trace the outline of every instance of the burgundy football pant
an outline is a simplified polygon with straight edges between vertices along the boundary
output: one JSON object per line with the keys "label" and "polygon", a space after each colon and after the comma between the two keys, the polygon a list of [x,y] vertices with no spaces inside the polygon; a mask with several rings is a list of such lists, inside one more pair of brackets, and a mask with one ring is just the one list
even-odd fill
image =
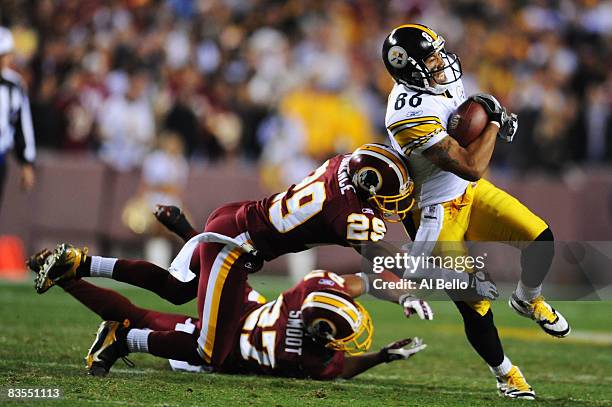
{"label": "burgundy football pant", "polygon": [[[246,281],[250,270],[246,266],[248,256],[242,256],[242,250],[234,246],[215,243],[201,243],[194,252],[190,268],[198,277],[187,283],[177,280],[166,270],[145,261],[118,260],[113,270],[113,279],[147,289],[176,304],[181,304],[189,301],[197,296],[199,319],[196,324],[197,330],[195,336],[174,330],[174,325],[155,329],[149,336],[149,352],[154,355],[170,359],[186,361],[191,364],[202,364],[202,359],[208,365],[219,368],[236,347],[242,317],[265,300],[255,292],[250,296],[252,290]],[[212,213],[207,222],[204,231],[220,233],[242,242],[250,241],[245,227],[237,224],[236,213],[243,203],[234,203],[219,208]]]}

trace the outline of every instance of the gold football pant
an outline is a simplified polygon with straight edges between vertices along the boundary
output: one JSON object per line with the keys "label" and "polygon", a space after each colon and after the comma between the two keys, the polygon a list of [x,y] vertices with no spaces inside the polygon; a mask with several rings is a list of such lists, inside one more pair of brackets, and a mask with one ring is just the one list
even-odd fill
{"label": "gold football pant", "polygon": [[[464,194],[454,200],[443,203],[444,213],[443,225],[432,254],[438,256],[465,256],[467,252],[464,241],[496,241],[505,242],[520,249],[524,248],[548,228],[547,224],[514,197],[485,180],[481,178],[478,182],[469,184]],[[487,299],[468,304],[481,315],[485,315],[490,307],[490,303]],[[413,220],[417,230],[419,225],[421,216],[420,210],[414,210],[413,215]]]}

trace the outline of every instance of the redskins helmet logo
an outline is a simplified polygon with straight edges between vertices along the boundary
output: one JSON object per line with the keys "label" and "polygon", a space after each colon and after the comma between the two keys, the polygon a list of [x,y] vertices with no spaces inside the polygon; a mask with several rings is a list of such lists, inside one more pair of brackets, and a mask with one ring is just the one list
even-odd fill
{"label": "redskins helmet logo", "polygon": [[370,191],[378,192],[382,185],[382,176],[376,168],[370,167],[363,167],[359,172],[355,174],[356,182],[362,190],[372,192]]}
{"label": "redskins helmet logo", "polygon": [[406,51],[403,47],[395,45],[389,49],[387,57],[389,62],[393,67],[398,68],[402,68],[406,66],[408,62],[408,56]]}

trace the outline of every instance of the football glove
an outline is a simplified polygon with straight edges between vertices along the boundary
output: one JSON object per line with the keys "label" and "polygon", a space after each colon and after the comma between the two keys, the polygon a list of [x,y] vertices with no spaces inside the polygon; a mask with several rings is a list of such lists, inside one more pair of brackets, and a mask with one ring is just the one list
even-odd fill
{"label": "football glove", "polygon": [[170,231],[174,233],[186,241],[197,234],[197,233],[187,219],[182,211],[178,207],[171,205],[162,205],[158,204],[154,213],[155,218]]}
{"label": "football glove", "polygon": [[500,139],[508,143],[511,143],[518,129],[518,116],[512,112],[508,117],[506,121],[501,127],[497,135]]}
{"label": "football glove", "polygon": [[498,100],[494,96],[487,94],[483,93],[479,93],[472,96],[469,98],[480,104],[485,110],[489,118],[489,120],[497,122],[501,127],[504,123],[503,119],[504,119],[505,110]]}
{"label": "football glove", "polygon": [[483,298],[491,300],[495,300],[499,295],[497,288],[495,284],[487,273],[483,271],[477,271],[469,274],[469,287],[475,291],[477,295]]}
{"label": "football glove", "polygon": [[415,354],[425,349],[427,345],[423,343],[422,339],[416,337],[396,341],[382,348],[380,351],[383,361],[386,363],[409,358]]}
{"label": "football glove", "polygon": [[432,320],[434,315],[433,311],[427,302],[423,300],[417,298],[409,294],[403,294],[399,299],[399,304],[403,307],[405,316],[408,318],[413,315],[417,314],[421,320]]}
{"label": "football glove", "polygon": [[507,111],[494,96],[487,94],[481,93],[471,96],[470,98],[483,106],[490,120],[498,123],[500,127],[497,136],[504,141],[509,143],[512,142],[518,128],[518,116],[513,113],[508,113]]}

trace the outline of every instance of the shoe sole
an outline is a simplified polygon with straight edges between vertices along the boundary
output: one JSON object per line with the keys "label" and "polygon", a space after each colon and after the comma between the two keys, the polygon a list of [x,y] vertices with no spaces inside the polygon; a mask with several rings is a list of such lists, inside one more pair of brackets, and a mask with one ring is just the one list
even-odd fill
{"label": "shoe sole", "polygon": [[88,375],[90,375],[96,377],[103,377],[107,376],[109,372],[102,366],[98,365],[99,364],[94,363],[91,368],[88,369]]}
{"label": "shoe sole", "polygon": [[[37,274],[35,281],[35,287],[38,294],[42,294],[48,290],[56,284],[50,279],[48,277],[49,272],[54,265],[56,264],[60,257],[60,253],[55,252],[46,259],[44,264],[40,271]],[[45,283],[46,283],[47,281],[51,283],[45,287]]]}

